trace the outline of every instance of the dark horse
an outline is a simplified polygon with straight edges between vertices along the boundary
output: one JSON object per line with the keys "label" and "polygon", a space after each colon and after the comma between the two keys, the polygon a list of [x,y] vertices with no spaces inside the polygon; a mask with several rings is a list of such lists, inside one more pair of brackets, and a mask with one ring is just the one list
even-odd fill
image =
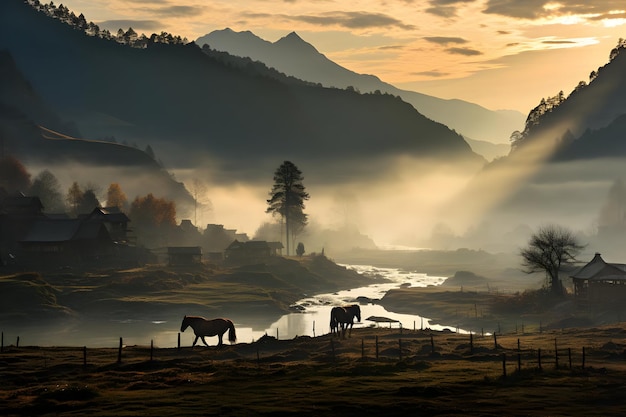
{"label": "dark horse", "polygon": [[181,325],[181,332],[184,332],[188,326],[191,326],[195,334],[195,338],[192,347],[195,346],[200,337],[202,341],[206,346],[209,346],[205,340],[205,336],[218,336],[219,340],[218,346],[223,345],[223,336],[226,331],[229,330],[228,339],[231,343],[236,341],[235,327],[231,320],[222,318],[218,318],[209,320],[199,316],[185,316]]}
{"label": "dark horse", "polygon": [[361,319],[361,313],[359,305],[354,304],[352,305],[337,307],[333,307],[331,310],[331,318],[330,320],[331,334],[337,333],[338,337],[341,329],[341,336],[345,339],[345,334],[349,326],[349,333],[350,335],[354,322],[355,316],[360,323]]}

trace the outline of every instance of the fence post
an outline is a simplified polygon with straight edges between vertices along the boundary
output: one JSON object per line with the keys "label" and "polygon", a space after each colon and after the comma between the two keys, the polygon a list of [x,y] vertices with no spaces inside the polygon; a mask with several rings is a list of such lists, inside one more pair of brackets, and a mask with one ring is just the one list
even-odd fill
{"label": "fence post", "polygon": [[118,364],[121,363],[122,357],[122,352],[123,340],[121,336],[119,339],[118,357],[117,362]]}
{"label": "fence post", "polygon": [[495,331],[493,335],[494,339],[494,348],[496,351],[498,347],[497,340],[497,334]]}
{"label": "fence post", "polygon": [[279,340],[279,330],[277,327],[276,332],[276,340]]}
{"label": "fence post", "polygon": [[21,337],[17,336],[16,344],[16,348],[19,348],[19,344],[20,338]]}
{"label": "fence post", "polygon": [[150,352],[150,362],[154,361],[153,360],[153,352],[154,348],[153,339],[151,339]]}
{"label": "fence post", "polygon": [[557,368],[558,370],[559,364],[558,349],[557,345],[557,341],[556,337],[554,341],[555,351],[555,368]]}
{"label": "fence post", "polygon": [[473,354],[474,352],[473,338],[473,334],[470,330],[470,353]]}
{"label": "fence post", "polygon": [[568,353],[569,367],[571,370],[572,366],[572,363],[571,348],[568,348]]}
{"label": "fence post", "polygon": [[313,332],[313,337],[315,337],[315,321],[313,321],[313,330],[312,328]]}
{"label": "fence post", "polygon": [[435,353],[435,348],[433,335],[431,333],[430,337],[431,347],[431,353]]}
{"label": "fence post", "polygon": [[177,339],[177,349],[180,350],[181,346],[181,336],[179,331]]}

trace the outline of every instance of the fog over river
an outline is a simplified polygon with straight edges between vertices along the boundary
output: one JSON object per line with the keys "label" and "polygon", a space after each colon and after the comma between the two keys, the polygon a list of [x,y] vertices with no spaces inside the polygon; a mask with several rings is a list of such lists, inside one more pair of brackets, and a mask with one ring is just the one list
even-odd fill
{"label": "fog over river", "polygon": [[[446,278],[427,275],[423,273],[402,271],[394,268],[381,268],[363,265],[344,265],[345,267],[353,269],[362,274],[374,274],[389,281],[353,289],[325,294],[319,294],[304,298],[294,304],[294,312],[284,315],[274,322],[263,323],[262,317],[252,317],[248,320],[239,319],[234,322],[237,335],[237,343],[250,343],[265,335],[276,337],[280,339],[291,339],[297,336],[319,336],[329,333],[330,309],[334,306],[357,302],[358,297],[375,300],[382,298],[387,291],[403,286],[422,287],[442,284]],[[4,332],[4,345],[16,344],[16,337],[20,335],[20,346],[57,346],[117,347],[121,336],[125,345],[150,345],[151,340],[157,348],[177,347],[179,332],[182,346],[190,346],[194,338],[193,330],[189,327],[185,332],[180,333],[182,314],[175,317],[156,317],[152,320],[130,320],[89,323],[68,323],[67,327],[43,328],[26,328],[21,330],[22,334],[13,334],[13,331]],[[457,331],[453,322],[446,326],[430,325],[428,318],[417,315],[399,314],[387,311],[383,306],[361,301],[362,321],[354,324],[355,328],[367,326],[402,327],[408,329],[431,328],[435,330],[450,329]],[[386,318],[397,321],[392,323],[378,323],[367,319],[374,316]],[[217,345],[218,337],[205,337],[210,346]],[[228,344],[226,334],[223,341]]]}

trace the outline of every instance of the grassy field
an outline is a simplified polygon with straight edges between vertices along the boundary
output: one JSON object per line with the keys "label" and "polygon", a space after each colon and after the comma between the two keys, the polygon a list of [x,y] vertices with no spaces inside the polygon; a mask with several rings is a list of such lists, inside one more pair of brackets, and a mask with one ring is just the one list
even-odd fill
{"label": "grassy field", "polygon": [[209,415],[232,416],[404,415],[557,416],[616,416],[626,414],[626,400],[622,393],[626,387],[625,324],[593,328],[479,337],[465,334],[380,328],[355,329],[350,338],[340,339],[329,335],[281,340],[265,337],[253,343],[239,343],[222,347],[168,348],[141,346],[105,349],[5,346],[0,356],[0,409],[3,415],[126,416],[188,416]]}

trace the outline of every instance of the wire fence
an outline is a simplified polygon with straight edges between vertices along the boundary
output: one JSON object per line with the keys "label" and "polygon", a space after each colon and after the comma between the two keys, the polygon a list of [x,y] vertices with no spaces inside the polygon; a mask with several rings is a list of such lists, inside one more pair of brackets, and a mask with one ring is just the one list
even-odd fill
{"label": "wire fence", "polygon": [[20,346],[18,336],[15,344],[5,345],[4,331],[0,343],[0,357],[20,356],[24,360],[29,357],[45,367],[58,362],[84,367],[136,363],[154,363],[159,361],[184,360],[191,355],[202,355],[216,361],[237,359],[260,363],[287,360],[277,352],[296,348],[332,363],[338,363],[356,360],[374,362],[404,362],[452,360],[491,364],[491,370],[500,369],[502,377],[527,370],[564,369],[584,369],[588,367],[604,367],[611,364],[626,364],[626,351],[623,345],[610,341],[581,341],[557,332],[549,333],[516,335],[512,334],[461,334],[449,331],[409,330],[398,328],[357,329],[343,337],[329,334],[312,338],[302,337],[284,341],[267,335],[255,342],[218,346],[181,346],[179,333],[177,347],[157,347],[152,340],[144,345],[126,346],[121,336],[117,346],[108,348]]}

